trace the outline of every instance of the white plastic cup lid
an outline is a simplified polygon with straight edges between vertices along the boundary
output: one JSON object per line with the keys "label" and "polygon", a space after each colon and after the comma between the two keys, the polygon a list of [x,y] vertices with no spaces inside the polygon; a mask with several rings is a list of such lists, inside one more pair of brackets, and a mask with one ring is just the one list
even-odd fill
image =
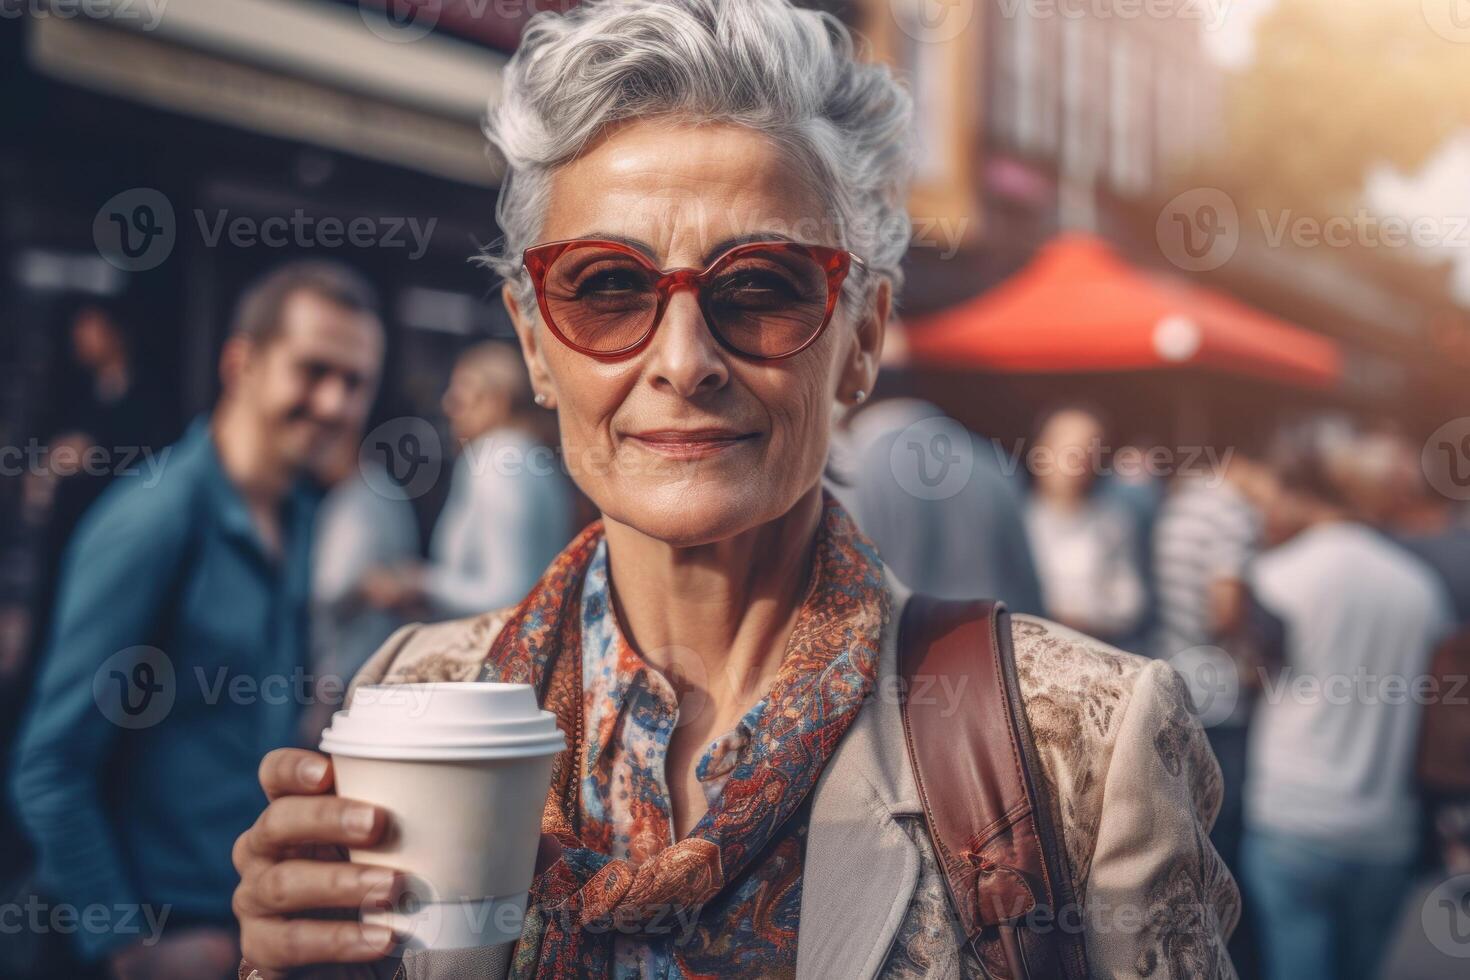
{"label": "white plastic cup lid", "polygon": [[386,685],[365,685],[357,688],[349,707],[334,714],[331,725],[322,735],[321,750],[330,754],[368,758],[411,760],[463,760],[508,759],[554,754],[565,748],[565,739],[552,714],[539,708],[531,685],[488,682],[439,682]]}

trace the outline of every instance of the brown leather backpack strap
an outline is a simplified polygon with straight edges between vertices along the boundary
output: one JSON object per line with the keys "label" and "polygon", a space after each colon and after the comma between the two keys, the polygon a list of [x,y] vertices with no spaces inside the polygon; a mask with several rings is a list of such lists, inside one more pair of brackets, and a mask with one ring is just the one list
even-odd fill
{"label": "brown leather backpack strap", "polygon": [[902,703],[905,737],[927,825],[960,926],[988,972],[997,980],[1085,980],[1087,973],[1081,919],[1039,761],[1019,693],[1008,614],[998,601],[953,602],[914,594],[904,610],[900,631],[899,666],[906,694]]}

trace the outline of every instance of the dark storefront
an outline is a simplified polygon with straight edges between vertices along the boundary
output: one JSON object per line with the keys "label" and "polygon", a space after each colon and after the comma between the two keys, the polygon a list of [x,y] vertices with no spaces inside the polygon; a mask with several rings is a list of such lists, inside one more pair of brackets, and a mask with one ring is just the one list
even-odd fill
{"label": "dark storefront", "polygon": [[[25,447],[44,448],[84,380],[73,363],[69,326],[78,308],[99,303],[124,328],[137,386],[158,411],[151,442],[168,443],[217,397],[218,356],[237,295],[254,276],[293,258],[332,258],[356,267],[379,288],[390,335],[383,384],[371,424],[409,414],[438,422],[438,405],[455,353],[476,340],[511,334],[491,275],[471,259],[497,237],[494,209],[497,175],[477,126],[506,56],[488,48],[438,35],[405,45],[384,41],[366,27],[356,8],[328,3],[264,5],[258,0],[181,0],[169,3],[167,29],[45,14],[0,18],[0,72],[6,92],[0,179],[0,445],[19,448],[0,481],[0,692],[2,725],[13,726],[27,687],[59,547],[55,501],[39,506],[29,470],[47,463]],[[282,25],[220,20],[254,27],[239,37],[210,37],[208,16],[219,5],[291,11]],[[448,484],[446,466],[437,485],[415,501],[424,528],[435,518]],[[108,465],[136,460],[139,447],[114,446]],[[316,47],[336,55],[292,63],[289,53]]]}

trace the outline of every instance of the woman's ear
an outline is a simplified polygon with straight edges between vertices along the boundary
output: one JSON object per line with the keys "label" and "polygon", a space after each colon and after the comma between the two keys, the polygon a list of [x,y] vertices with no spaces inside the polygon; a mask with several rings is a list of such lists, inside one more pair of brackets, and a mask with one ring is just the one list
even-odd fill
{"label": "woman's ear", "polygon": [[878,373],[886,327],[891,311],[892,292],[890,279],[880,276],[871,302],[855,324],[855,330],[844,365],[837,393],[838,401],[849,404],[872,394]]}
{"label": "woman's ear", "polygon": [[536,310],[522,310],[517,299],[513,282],[506,282],[502,288],[502,298],[515,330],[539,405],[546,408],[555,407],[557,397],[550,373],[545,364],[536,329]]}

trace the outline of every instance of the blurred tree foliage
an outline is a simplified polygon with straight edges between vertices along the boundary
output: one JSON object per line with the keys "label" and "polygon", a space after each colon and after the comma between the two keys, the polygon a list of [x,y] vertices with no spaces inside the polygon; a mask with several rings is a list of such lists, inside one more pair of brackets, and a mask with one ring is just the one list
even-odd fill
{"label": "blurred tree foliage", "polygon": [[[1465,0],[1277,0],[1275,7],[1256,23],[1254,62],[1226,84],[1226,140],[1218,159],[1198,162],[1222,186],[1232,186],[1245,198],[1263,206],[1282,207],[1321,218],[1352,213],[1359,206],[1364,174],[1374,164],[1386,162],[1406,171],[1419,167],[1453,132],[1470,126],[1470,3]],[[1457,32],[1434,29],[1436,25],[1464,24]]]}

